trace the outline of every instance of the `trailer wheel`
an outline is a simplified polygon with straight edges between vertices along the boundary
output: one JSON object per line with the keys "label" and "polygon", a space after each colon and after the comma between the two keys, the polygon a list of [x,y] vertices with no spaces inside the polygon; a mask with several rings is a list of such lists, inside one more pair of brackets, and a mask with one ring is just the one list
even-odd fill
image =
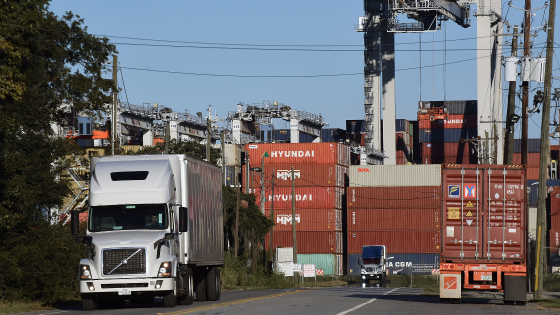
{"label": "trailer wheel", "polygon": [[220,279],[220,272],[218,268],[219,267],[211,267],[210,271],[208,273],[206,278],[207,294],[207,299],[210,301],[216,301],[220,299],[221,284]]}
{"label": "trailer wheel", "polygon": [[88,295],[82,295],[82,305],[84,310],[94,310],[96,307],[96,302],[94,296]]}
{"label": "trailer wheel", "polygon": [[186,285],[186,290],[185,294],[180,294],[178,300],[178,304],[183,305],[189,305],[193,304],[194,300],[194,289],[193,272],[192,270],[189,266],[186,271],[186,275],[184,277],[183,281],[185,281]]}
{"label": "trailer wheel", "polygon": [[198,301],[206,301],[208,300],[206,292],[207,290],[207,274],[205,269],[198,270],[203,272],[198,272],[196,284],[196,297]]}

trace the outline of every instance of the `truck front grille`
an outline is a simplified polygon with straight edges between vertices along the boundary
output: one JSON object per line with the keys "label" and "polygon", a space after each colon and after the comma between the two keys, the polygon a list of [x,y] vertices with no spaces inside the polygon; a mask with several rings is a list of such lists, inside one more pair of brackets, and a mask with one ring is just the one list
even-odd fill
{"label": "truck front grille", "polygon": [[103,250],[103,275],[113,275],[136,274],[146,274],[146,254],[144,248],[125,248],[123,249],[109,249]]}

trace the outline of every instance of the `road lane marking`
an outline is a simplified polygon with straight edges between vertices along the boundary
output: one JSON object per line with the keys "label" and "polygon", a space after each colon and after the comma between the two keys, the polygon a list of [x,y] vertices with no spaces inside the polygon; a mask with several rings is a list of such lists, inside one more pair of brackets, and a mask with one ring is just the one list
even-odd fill
{"label": "road lane marking", "polygon": [[[339,315],[344,315],[356,310],[364,306],[373,302],[379,298],[374,298],[366,302],[356,306],[350,309],[343,312],[336,314]],[[386,295],[398,289],[399,288],[396,288],[389,291],[388,291],[381,295],[382,296]]]}
{"label": "road lane marking", "polygon": [[216,308],[225,306],[229,306],[244,303],[265,299],[270,298],[279,297],[289,295],[296,293],[305,292],[310,290],[296,290],[292,291],[289,291],[277,294],[270,295],[266,296],[251,298],[235,301],[216,304],[207,305],[178,311],[167,313],[158,313],[158,315],[175,315],[184,314]]}

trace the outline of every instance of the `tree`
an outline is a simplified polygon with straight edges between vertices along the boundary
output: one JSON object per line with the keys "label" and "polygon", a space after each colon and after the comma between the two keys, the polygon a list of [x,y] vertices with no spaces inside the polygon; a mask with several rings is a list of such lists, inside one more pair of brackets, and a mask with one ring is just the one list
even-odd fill
{"label": "tree", "polygon": [[[196,158],[203,160],[206,159],[206,145],[198,143],[198,142],[182,140],[172,139],[169,145],[169,154],[184,154]],[[163,154],[164,150],[164,143],[159,143],[155,146],[146,146],[141,148],[137,151],[133,152],[132,151],[122,152],[125,154]],[[210,163],[215,164],[221,159],[221,154],[219,150],[211,148]]]}
{"label": "tree", "polygon": [[[22,250],[22,244],[41,244],[47,235],[59,232],[64,227],[51,225],[49,221],[49,210],[61,204],[64,197],[68,195],[68,184],[63,178],[63,172],[67,166],[65,159],[75,148],[72,144],[54,134],[51,124],[62,122],[62,103],[71,103],[77,111],[86,110],[93,111],[102,109],[104,104],[110,101],[112,81],[102,78],[103,64],[111,54],[116,53],[115,47],[108,43],[108,38],[99,38],[89,34],[81,19],[68,11],[62,18],[49,11],[49,0],[20,0],[16,1],[4,1],[0,6],[0,257],[10,257],[10,262],[25,266],[31,253]],[[10,273],[10,269],[0,268],[0,296],[11,290],[11,296],[33,299],[46,299],[44,279],[55,277],[64,278],[70,276],[75,277],[76,269],[52,268],[47,276],[44,272],[30,273]],[[65,244],[70,238],[61,238],[60,243],[53,247],[42,246],[35,249],[33,259],[44,258],[43,264],[73,264],[77,265],[76,255],[61,248],[75,248],[73,244]],[[53,250],[61,250],[55,254],[47,252]],[[18,287],[19,282],[27,285]],[[44,266],[41,271],[49,269]]]}

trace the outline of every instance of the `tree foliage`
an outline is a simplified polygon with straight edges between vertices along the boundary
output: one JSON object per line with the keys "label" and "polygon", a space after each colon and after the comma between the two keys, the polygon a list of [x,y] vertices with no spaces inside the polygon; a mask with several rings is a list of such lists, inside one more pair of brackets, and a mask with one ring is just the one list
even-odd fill
{"label": "tree foliage", "polygon": [[[109,101],[112,82],[102,77],[103,64],[111,54],[116,53],[114,46],[109,44],[107,38],[98,38],[88,33],[83,20],[69,12],[60,18],[50,11],[48,0],[5,0],[0,2],[0,258],[0,298],[36,299],[51,302],[62,297],[55,294],[76,290],[65,291],[60,286],[76,283],[69,280],[75,277],[78,257],[76,249],[81,248],[74,244],[66,227],[50,224],[49,217],[50,210],[60,205],[69,192],[68,183],[62,178],[67,165],[66,158],[76,148],[64,139],[55,136],[51,125],[62,121],[62,104],[71,103],[75,110],[99,110]],[[48,291],[54,286],[58,289],[58,293]]]}
{"label": "tree foliage", "polygon": [[[206,158],[206,145],[196,142],[183,140],[171,139],[169,146],[169,154],[184,154],[198,159],[205,160]],[[122,153],[124,154],[162,154],[165,150],[165,143],[159,143],[155,146],[146,146],[141,148],[137,151],[128,151]],[[217,165],[219,160],[221,159],[221,154],[219,150],[211,148],[210,155],[210,163]]]}

